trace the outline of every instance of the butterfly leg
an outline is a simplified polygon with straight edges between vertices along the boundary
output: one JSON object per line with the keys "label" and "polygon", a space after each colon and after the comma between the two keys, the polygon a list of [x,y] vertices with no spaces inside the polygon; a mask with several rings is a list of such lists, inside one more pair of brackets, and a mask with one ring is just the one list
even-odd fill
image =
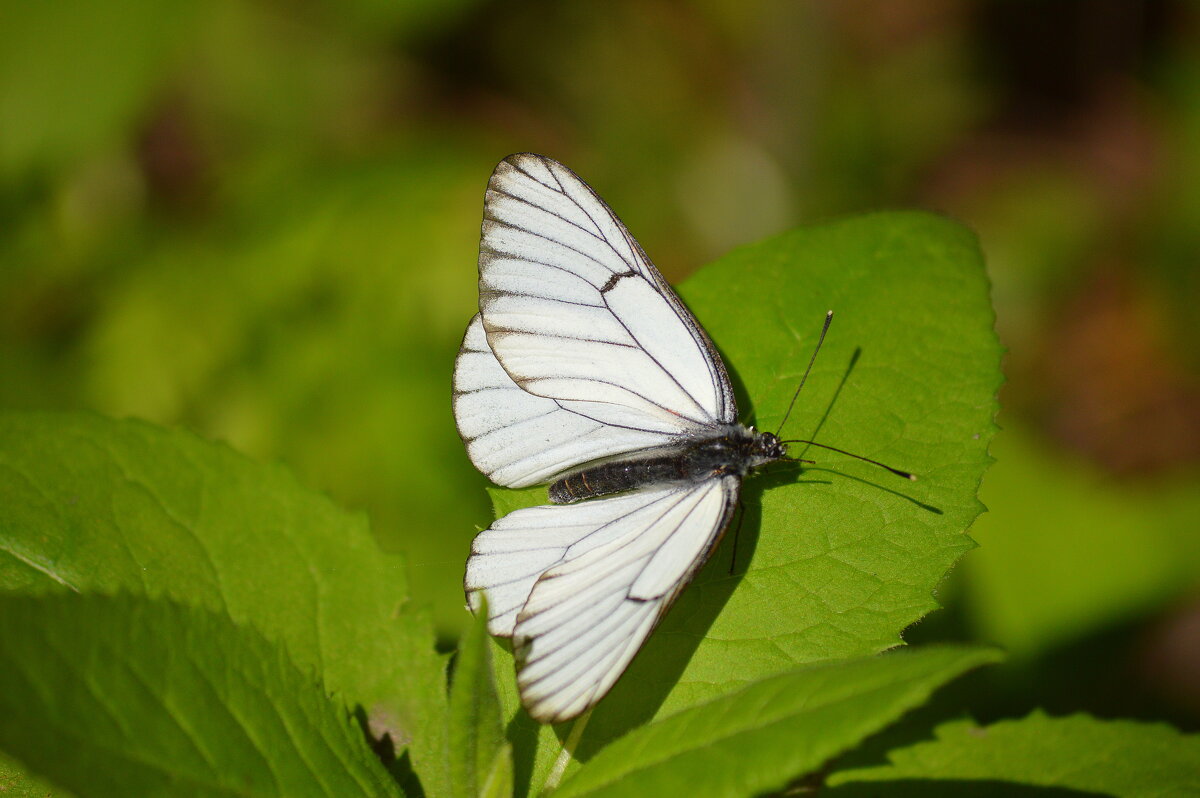
{"label": "butterfly leg", "polygon": [[737,505],[737,519],[733,539],[733,549],[730,562],[729,575],[734,575],[736,568],[738,544],[741,529],[745,513],[745,506],[743,501],[739,498]]}

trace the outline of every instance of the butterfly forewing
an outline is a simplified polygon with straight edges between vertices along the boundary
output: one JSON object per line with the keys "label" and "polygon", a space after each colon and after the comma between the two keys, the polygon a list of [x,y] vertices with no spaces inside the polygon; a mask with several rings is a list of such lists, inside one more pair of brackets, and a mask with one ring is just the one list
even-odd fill
{"label": "butterfly forewing", "polygon": [[[736,408],[725,370],[702,329],[654,268],[615,215],[573,171],[540,156],[527,154],[511,156],[498,166],[489,183],[480,250],[480,307],[488,342],[503,367],[519,386],[534,394],[565,401],[618,405],[623,413],[594,412],[608,423],[630,424],[654,431],[694,432],[696,426],[736,420]],[[553,287],[567,285],[561,294]]]}
{"label": "butterfly forewing", "polygon": [[469,326],[455,366],[453,405],[458,427],[474,465],[495,483],[510,487],[523,487],[543,483],[577,465],[604,457],[664,445],[673,439],[670,433],[644,431],[630,426],[613,426],[586,415],[566,409],[561,402],[531,394],[519,387],[503,369],[488,346],[480,317],[476,316]]}

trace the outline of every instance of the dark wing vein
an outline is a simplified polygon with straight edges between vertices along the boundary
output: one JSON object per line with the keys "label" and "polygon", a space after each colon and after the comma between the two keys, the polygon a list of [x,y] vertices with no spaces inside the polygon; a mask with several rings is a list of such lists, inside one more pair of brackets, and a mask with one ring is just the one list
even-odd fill
{"label": "dark wing vein", "polygon": [[[554,168],[542,158],[543,163],[557,185],[559,193],[578,208],[584,216],[590,220],[596,229],[595,237],[604,242],[621,261],[629,263],[629,259],[619,251],[604,233],[596,218],[573,197],[567,192]],[[607,213],[627,242],[632,238],[627,229],[616,215],[590,186],[566,167],[558,164],[574,177],[577,183],[590,193],[602,209]],[[518,166],[517,169],[542,185],[552,189],[555,188],[540,181],[526,170]],[[578,229],[591,233],[568,219],[567,220]],[[636,258],[638,252],[637,248],[631,247],[630,250]]]}
{"label": "dark wing vein", "polygon": [[496,289],[480,289],[480,295],[481,303],[485,298],[516,297],[524,297],[563,304],[581,307],[604,308],[604,305],[582,302],[521,291],[515,291]]}
{"label": "dark wing vein", "polygon": [[[642,399],[648,403],[665,411],[669,414],[676,417],[682,417],[678,412],[623,384],[609,380],[587,377],[569,377],[572,381],[597,383],[616,387]],[[525,390],[539,396],[543,395],[530,390],[524,386],[539,382],[560,379],[555,377],[535,377],[533,378],[524,378],[514,381]],[[640,346],[620,345],[644,351]],[[610,426],[619,426],[609,424],[605,422],[598,422]],[[687,394],[694,401],[694,397]],[[585,401],[583,400],[571,400],[575,401]]]}
{"label": "dark wing vein", "polygon": [[[610,242],[599,232],[594,232],[581,226],[575,221],[551,209],[523,197],[519,197],[502,189],[491,187],[490,191],[513,200],[513,201],[528,205],[544,212],[559,219],[586,234],[611,247]],[[585,210],[584,214],[595,226],[595,221]]]}
{"label": "dark wing vein", "polygon": [[[679,388],[682,393],[690,398],[697,408],[704,412],[704,407],[700,400],[689,391],[677,378],[673,372],[662,363],[658,359],[648,348],[644,346],[621,317],[608,306],[608,302],[602,292],[601,297],[610,313],[617,322],[627,333],[641,351]],[[683,321],[679,314],[671,303],[667,303],[678,318]],[[722,397],[722,404],[724,401],[724,396],[718,389],[717,393]]]}
{"label": "dark wing vein", "polygon": [[[653,521],[644,525],[645,529],[649,529],[661,522],[663,518],[682,502],[689,495],[698,487],[693,485],[681,489],[659,499],[654,503],[670,501]],[[614,563],[604,570],[600,569],[601,563],[597,563],[595,567],[591,569],[593,575],[590,581],[582,584],[579,592],[589,589],[623,567],[628,566],[629,562],[623,561],[618,563]],[[609,560],[615,559],[616,553],[635,543],[640,535],[630,533],[623,542],[609,553]],[[534,612],[527,614],[523,612],[520,616],[521,621],[536,617],[560,605],[562,601],[550,603]],[[613,523],[619,519],[614,519],[580,539],[573,546]],[[626,517],[634,512],[644,510],[652,505],[642,505],[621,518]],[[694,510],[693,507],[683,519],[685,522]],[[618,585],[614,590],[606,591],[606,595],[622,588]],[[569,601],[574,598],[577,594],[564,598],[563,601]],[[667,535],[673,535],[683,522]],[[552,576],[542,576],[547,579],[560,578]],[[546,569],[547,572],[556,566],[552,566]],[[565,562],[561,557],[558,564]],[[623,588],[628,591],[628,584]],[[587,552],[577,556],[585,556]],[[630,580],[631,584],[637,580]]]}
{"label": "dark wing vein", "polygon": [[505,432],[530,422],[550,415],[559,411],[556,409],[552,409],[536,415],[520,419],[511,423],[499,426],[481,433],[475,436],[460,435],[465,443],[471,443],[482,440],[499,432]]}
{"label": "dark wing vein", "polygon": [[[566,340],[577,340],[602,345],[613,346],[644,351],[641,346],[630,344],[570,335],[495,326],[490,326],[486,328],[487,334],[513,334],[534,336],[540,338],[552,338]],[[533,379],[554,379],[548,377]],[[575,379],[588,379],[586,378],[571,378]]]}
{"label": "dark wing vein", "polygon": [[560,400],[551,399],[564,411],[596,423],[604,427],[623,429],[651,434],[670,434],[655,430],[640,427],[618,424],[607,421],[602,421],[591,416],[579,410],[565,407],[562,406]]}
{"label": "dark wing vein", "polygon": [[[557,187],[557,191],[566,198],[572,201],[591,222],[595,226],[598,237],[611,245],[604,236],[603,231],[593,216],[575,202],[566,191],[561,180],[548,160],[540,156],[535,156],[540,159],[543,165],[554,181]],[[521,166],[514,164],[515,168],[535,181],[549,189],[555,190],[554,186],[544,183]],[[584,182],[576,176],[580,183]]]}
{"label": "dark wing vein", "polygon": [[[530,229],[519,224],[515,224],[498,218],[485,212],[485,219],[496,225],[515,230],[519,230],[527,234],[564,248],[595,264],[608,272],[613,273],[611,266],[603,263],[592,256],[566,243]],[[516,253],[505,253],[518,260],[533,262]],[[625,262],[624,258],[620,259]]]}
{"label": "dark wing vein", "polygon": [[[613,611],[601,623],[588,629],[587,634],[602,640],[612,637],[629,637],[627,632],[617,635],[613,634],[623,627],[630,625],[630,622],[639,620],[636,614],[626,615]],[[524,678],[521,682],[522,690],[529,690],[548,678],[558,676],[557,671],[550,670],[533,679]],[[538,652],[538,659],[552,656],[579,639],[575,637],[554,648]],[[591,679],[592,684],[599,679]],[[595,665],[594,661],[589,669]]]}
{"label": "dark wing vein", "polygon": [[[497,249],[493,246],[481,243],[480,249],[482,255],[504,257],[521,262],[558,270],[579,280],[594,290],[598,290],[597,287],[577,272],[571,270],[560,265],[534,259],[515,253]],[[609,268],[600,264],[604,269]]]}

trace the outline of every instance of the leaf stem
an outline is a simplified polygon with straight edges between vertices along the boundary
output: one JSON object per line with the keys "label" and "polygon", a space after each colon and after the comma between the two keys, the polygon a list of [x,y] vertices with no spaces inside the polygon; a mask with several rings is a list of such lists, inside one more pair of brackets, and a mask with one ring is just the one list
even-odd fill
{"label": "leaf stem", "polygon": [[584,730],[590,717],[592,710],[590,709],[576,719],[559,755],[551,769],[539,793],[539,798],[545,797],[557,788],[566,768],[571,760]]}

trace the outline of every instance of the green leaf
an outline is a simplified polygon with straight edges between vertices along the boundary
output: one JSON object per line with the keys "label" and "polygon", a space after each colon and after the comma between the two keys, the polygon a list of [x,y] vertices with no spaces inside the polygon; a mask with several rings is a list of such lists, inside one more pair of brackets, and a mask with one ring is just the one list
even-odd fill
{"label": "green leaf", "polygon": [[36,778],[31,775],[17,763],[0,754],[0,793],[6,798],[71,798],[70,794],[65,790],[52,786],[46,782]]}
{"label": "green leaf", "polygon": [[[340,504],[368,510],[374,533],[387,550],[403,552],[412,566],[410,592],[432,605],[438,629],[453,640],[468,624],[461,582],[472,531],[489,520],[483,477],[471,467],[456,431],[447,393],[450,371],[466,325],[478,306],[476,259],[482,189],[490,163],[455,146],[414,143],[400,154],[349,165],[295,172],[283,166],[237,179],[253,185],[240,187],[237,207],[217,220],[219,234],[176,233],[143,261],[111,276],[79,354],[82,372],[67,375],[81,405],[116,417],[132,416],[193,429],[259,459],[287,462],[305,483],[328,491]],[[247,70],[258,70],[262,49],[247,31]],[[292,71],[300,54],[289,50],[278,68]],[[257,34],[273,41],[279,31],[267,26]],[[274,88],[253,91],[254,105]]]}
{"label": "green leaf", "polygon": [[479,795],[483,798],[512,798],[514,791],[514,772],[512,754],[512,746],[505,741],[496,751],[492,762],[486,772],[480,786]]}
{"label": "green leaf", "polygon": [[397,796],[402,794],[372,753],[355,721],[328,699],[319,680],[299,670],[282,646],[271,644],[251,628],[234,625],[226,617],[178,604],[128,597],[58,595],[42,597],[4,596],[0,605],[0,744],[35,770],[85,796],[164,795],[226,796],[253,795]]}
{"label": "green leaf", "polygon": [[1000,460],[984,482],[981,497],[991,509],[972,529],[983,548],[964,562],[961,579],[966,609],[977,637],[1003,645],[1018,656],[1034,655],[1153,609],[1195,583],[1200,551],[1195,519],[1200,513],[1200,497],[1192,474],[1136,486],[1118,485],[1090,465],[1040,448],[1032,438],[1018,427],[1006,429],[996,442]]}
{"label": "green leaf", "polygon": [[827,783],[838,788],[822,792],[832,798],[852,798],[856,796],[920,796],[949,794],[935,791],[941,783],[952,782],[960,794],[982,794],[978,787],[1023,785],[1068,789],[1132,798],[1200,794],[1200,735],[1184,734],[1164,724],[1100,720],[1084,715],[1054,718],[1036,712],[1028,717],[981,727],[967,720],[943,724],[936,729],[937,739],[890,752],[888,765],[832,773]]}
{"label": "green leaf", "polygon": [[778,789],[800,776],[818,769],[830,757],[852,746],[926,700],[933,690],[969,669],[999,660],[995,650],[929,647],[823,665],[809,666],[765,679],[636,730],[599,752],[556,792],[556,796],[688,795],[703,796],[744,796]]}
{"label": "green leaf", "polygon": [[[785,465],[746,481],[741,533],[730,533],[607,698],[598,705],[583,739],[583,756],[637,724],[737,690],[747,683],[817,661],[870,655],[898,644],[902,630],[937,606],[932,593],[954,562],[973,545],[964,532],[983,508],[976,497],[994,427],[1000,355],[981,257],[971,233],[946,219],[922,213],[891,213],[860,217],[792,232],[736,251],[703,270],[681,287],[681,294],[719,347],[738,387],[741,414],[765,429],[776,429],[812,352],[826,309],[836,310],[835,320],[811,376],[783,432],[786,437],[807,437],[915,472],[920,481],[910,483],[864,463],[798,444],[791,453],[821,461],[799,473]],[[495,492],[497,514],[545,500],[543,491]],[[544,732],[532,779],[544,772],[558,742]],[[526,755],[516,750],[518,775]]]}
{"label": "green leaf", "polygon": [[315,669],[344,705],[363,708],[377,736],[387,732],[398,746],[406,743],[429,796],[447,793],[444,669],[434,650],[429,621],[407,603],[403,564],[379,551],[362,517],[346,514],[322,496],[302,488],[284,468],[257,464],[222,445],[136,421],[112,421],[88,415],[7,413],[0,419],[0,589],[29,592],[63,589],[163,596],[230,616],[284,645],[300,667]]}
{"label": "green leaf", "polygon": [[511,795],[511,763],[511,754],[506,743],[500,702],[496,690],[486,623],[487,615],[485,611],[480,613],[460,644],[454,668],[450,692],[449,707],[451,775],[455,796],[483,796],[494,792]]}

